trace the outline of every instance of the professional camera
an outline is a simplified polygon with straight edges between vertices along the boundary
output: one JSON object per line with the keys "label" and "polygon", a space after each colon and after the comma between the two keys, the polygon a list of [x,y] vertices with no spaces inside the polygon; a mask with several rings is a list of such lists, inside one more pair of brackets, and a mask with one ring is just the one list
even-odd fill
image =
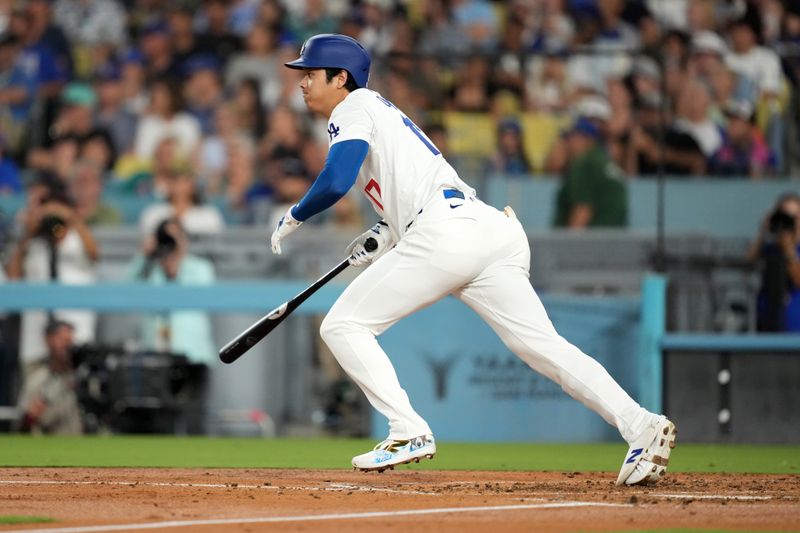
{"label": "professional camera", "polygon": [[55,242],[65,235],[67,230],[67,225],[64,219],[55,215],[47,215],[42,218],[36,231],[36,235],[52,242]]}
{"label": "professional camera", "polygon": [[774,236],[783,232],[790,232],[794,233],[796,229],[796,220],[793,215],[781,210],[777,210],[769,217],[769,230]]}
{"label": "professional camera", "polygon": [[150,257],[154,259],[162,258],[174,252],[177,248],[177,241],[167,230],[167,226],[170,222],[170,220],[165,220],[159,224],[155,232],[156,245]]}

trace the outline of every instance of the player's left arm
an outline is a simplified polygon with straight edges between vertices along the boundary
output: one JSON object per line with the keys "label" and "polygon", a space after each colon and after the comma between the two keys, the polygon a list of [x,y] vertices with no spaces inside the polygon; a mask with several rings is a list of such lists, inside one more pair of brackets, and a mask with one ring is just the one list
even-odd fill
{"label": "player's left arm", "polygon": [[281,219],[272,235],[271,242],[273,253],[281,254],[280,240],[295,230],[302,222],[332,206],[348,192],[355,182],[359,171],[365,159],[369,149],[369,144],[363,139],[350,139],[333,144],[329,151],[324,168],[302,199],[295,205],[291,207]]}

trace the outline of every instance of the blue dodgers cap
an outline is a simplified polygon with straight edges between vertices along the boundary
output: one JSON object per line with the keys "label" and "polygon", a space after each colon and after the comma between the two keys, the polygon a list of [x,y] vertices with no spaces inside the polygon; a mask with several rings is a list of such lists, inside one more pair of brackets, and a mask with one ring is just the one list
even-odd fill
{"label": "blue dodgers cap", "polygon": [[566,132],[566,135],[570,135],[576,133],[582,134],[594,138],[598,138],[602,135],[599,127],[590,119],[582,116],[577,118]]}
{"label": "blue dodgers cap", "polygon": [[352,38],[341,34],[319,34],[308,39],[300,50],[300,58],[293,61],[285,63],[286,67],[294,69],[317,68],[337,68],[346,70],[352,77],[358,87],[362,88],[367,86],[371,61],[369,54],[359,42]]}
{"label": "blue dodgers cap", "polygon": [[184,76],[188,77],[198,72],[205,70],[209,70],[214,72],[218,72],[221,66],[219,61],[214,55],[208,54],[196,54],[189,57],[183,64],[181,69]]}
{"label": "blue dodgers cap", "polygon": [[141,36],[147,36],[157,34],[168,34],[170,30],[169,26],[166,21],[160,19],[156,19],[149,22],[142,27],[141,32]]}
{"label": "blue dodgers cap", "polygon": [[121,64],[125,64],[134,63],[143,64],[147,61],[144,55],[138,48],[130,48],[121,56],[120,61]]}

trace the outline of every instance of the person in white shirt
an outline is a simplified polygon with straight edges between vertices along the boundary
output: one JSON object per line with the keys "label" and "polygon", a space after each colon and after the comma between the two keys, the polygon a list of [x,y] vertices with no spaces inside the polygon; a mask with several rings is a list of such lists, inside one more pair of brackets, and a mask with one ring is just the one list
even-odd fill
{"label": "person in white shirt", "polygon": [[163,78],[152,82],[149,110],[139,121],[134,143],[134,151],[136,156],[145,160],[150,160],[154,156],[155,150],[161,140],[168,138],[173,138],[177,141],[181,155],[186,158],[193,152],[200,140],[201,134],[200,125],[194,117],[183,111],[178,87],[169,79]]}
{"label": "person in white shirt", "polygon": [[305,196],[282,217],[271,237],[272,251],[281,254],[281,242],[310,217],[334,205],[354,185],[363,192],[382,221],[351,243],[348,250],[351,265],[371,265],[346,288],[321,324],[321,335],[339,363],[366,395],[372,405],[389,419],[389,437],[370,451],[352,458],[354,469],[379,471],[434,455],[437,450],[430,426],[412,407],[389,359],[375,338],[400,319],[451,294],[471,307],[490,325],[512,351],[535,370],[555,381],[568,393],[618,428],[630,446],[616,483],[629,485],[656,481],[665,473],[676,429],[667,418],[647,411],[632,399],[595,360],[557,334],[529,280],[530,250],[525,231],[509,207],[502,212],[481,202],[425,134],[389,100],[367,88],[370,56],[357,40],[342,35],[324,34],[312,37],[302,47],[300,58],[285,65],[304,72],[300,85],[308,109],[327,118],[330,147],[326,165]]}

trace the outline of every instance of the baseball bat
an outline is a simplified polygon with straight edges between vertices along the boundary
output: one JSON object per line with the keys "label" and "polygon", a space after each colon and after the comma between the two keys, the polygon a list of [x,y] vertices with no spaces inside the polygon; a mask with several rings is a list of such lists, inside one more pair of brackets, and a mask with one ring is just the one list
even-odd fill
{"label": "baseball bat", "polygon": [[[222,362],[229,364],[235,361],[272,331],[296,309],[319,289],[348,267],[349,263],[349,258],[342,261],[332,269],[308,287],[291,299],[285,302],[257,321],[233,339],[219,351],[219,357]],[[370,253],[378,248],[378,242],[370,236],[365,242],[364,247]]]}

